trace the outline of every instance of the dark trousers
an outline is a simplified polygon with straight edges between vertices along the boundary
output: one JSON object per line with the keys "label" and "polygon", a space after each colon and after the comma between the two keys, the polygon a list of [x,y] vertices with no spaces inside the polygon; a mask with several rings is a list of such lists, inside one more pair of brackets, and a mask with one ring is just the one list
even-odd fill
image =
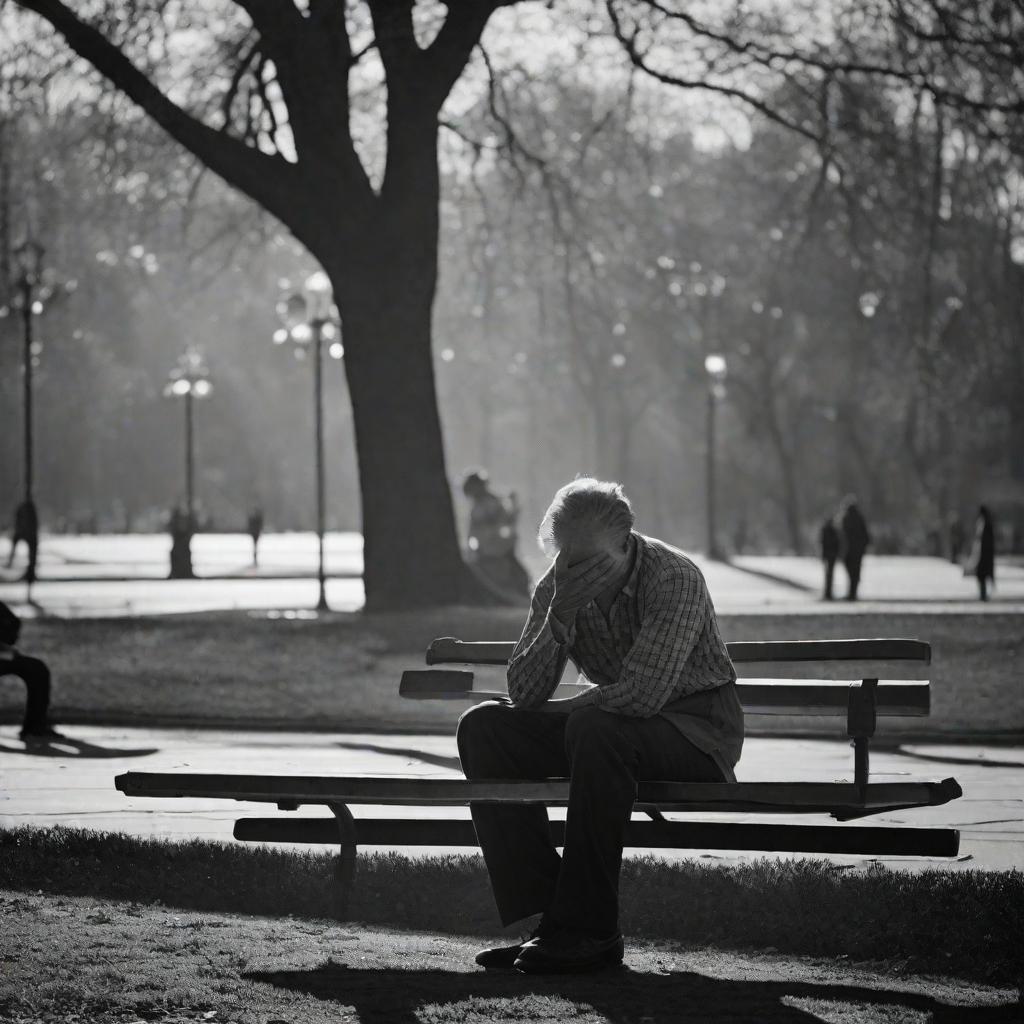
{"label": "dark trousers", "polygon": [[824,598],[827,600],[833,600],[833,589],[834,573],[836,562],[836,558],[826,558],[824,561]]}
{"label": "dark trousers", "polygon": [[11,660],[0,660],[0,676],[11,675],[21,678],[28,689],[23,727],[27,729],[41,728],[47,724],[51,677],[47,666],[41,659],[17,655]]}
{"label": "dark trousers", "polygon": [[847,595],[847,600],[857,600],[863,554],[857,555],[849,555],[844,558],[844,564],[849,580],[849,587]]}
{"label": "dark trousers", "polygon": [[618,932],[618,883],[626,827],[630,819],[638,780],[687,781],[723,781],[722,773],[712,758],[695,748],[666,718],[629,718],[589,707],[567,715],[515,708],[506,703],[486,702],[462,714],[456,738],[464,774],[471,780],[570,778],[570,786],[563,854],[560,858],[552,842],[546,807],[542,805],[507,806],[473,803],[470,808],[502,923],[506,925],[542,911],[546,926],[559,926],[606,938]]}

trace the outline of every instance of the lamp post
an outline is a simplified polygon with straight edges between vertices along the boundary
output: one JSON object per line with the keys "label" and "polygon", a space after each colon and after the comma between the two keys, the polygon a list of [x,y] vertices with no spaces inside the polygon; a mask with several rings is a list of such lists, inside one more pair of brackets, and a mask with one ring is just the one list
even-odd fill
{"label": "lamp post", "polygon": [[708,379],[706,458],[707,543],[708,557],[721,561],[723,554],[716,540],[716,467],[715,458],[716,436],[716,404],[725,394],[725,380],[727,373],[727,365],[724,355],[712,353],[706,356],[704,364]]}
{"label": "lamp post", "polygon": [[291,342],[297,358],[305,358],[308,346],[313,345],[315,475],[316,479],[316,529],[318,541],[318,611],[327,611],[324,541],[325,523],[325,480],[323,446],[323,414],[322,387],[324,342],[328,342],[330,358],[341,359],[344,354],[330,280],[321,270],[308,276],[301,289],[284,293],[277,305],[277,313],[282,325],[273,335],[274,343],[280,345]]}
{"label": "lamp post", "polygon": [[212,385],[209,379],[209,372],[202,354],[197,348],[189,348],[180,357],[177,365],[171,372],[163,392],[166,397],[184,399],[185,439],[185,467],[186,503],[184,524],[176,511],[171,524],[172,541],[171,578],[190,578],[194,575],[192,569],[190,543],[196,526],[194,475],[194,399],[206,399],[212,392]]}
{"label": "lamp post", "polygon": [[15,535],[26,541],[29,549],[29,561],[23,578],[30,584],[35,581],[38,544],[38,515],[34,500],[34,449],[33,372],[38,351],[34,336],[34,317],[43,311],[45,299],[49,297],[49,290],[43,283],[43,268],[44,246],[27,237],[14,251],[18,273],[15,292],[21,309],[23,329],[23,498],[16,512]]}

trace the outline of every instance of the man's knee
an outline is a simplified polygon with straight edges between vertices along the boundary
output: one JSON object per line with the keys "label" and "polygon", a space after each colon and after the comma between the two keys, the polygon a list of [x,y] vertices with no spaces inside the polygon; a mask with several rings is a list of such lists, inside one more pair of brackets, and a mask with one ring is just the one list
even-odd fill
{"label": "man's knee", "polygon": [[594,707],[588,707],[573,711],[568,718],[565,735],[566,749],[570,757],[592,750],[603,749],[613,746],[621,740],[621,723],[618,716]]}
{"label": "man's knee", "polygon": [[496,729],[500,727],[501,716],[506,715],[510,709],[508,705],[494,701],[487,701],[474,706],[463,712],[458,721],[456,735],[458,749],[464,771],[470,771],[480,755],[489,749],[495,735]]}

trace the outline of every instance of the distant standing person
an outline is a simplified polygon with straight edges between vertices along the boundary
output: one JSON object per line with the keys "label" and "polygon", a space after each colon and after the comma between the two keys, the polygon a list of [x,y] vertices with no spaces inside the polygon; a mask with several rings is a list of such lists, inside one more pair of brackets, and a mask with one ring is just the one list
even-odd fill
{"label": "distant standing person", "polygon": [[194,578],[192,565],[190,544],[194,531],[193,517],[188,511],[177,506],[172,510],[167,529],[171,536],[170,569],[170,579]]}
{"label": "distant standing person", "polygon": [[857,600],[863,558],[871,540],[865,519],[859,509],[855,496],[849,495],[842,503],[841,520],[843,559],[849,580],[847,600]]}
{"label": "distant standing person", "polygon": [[949,531],[950,561],[955,564],[959,562],[963,549],[965,540],[963,523],[960,517],[957,513],[952,513],[949,519]]}
{"label": "distant standing person", "polygon": [[264,516],[261,508],[257,507],[250,512],[247,523],[248,532],[252,540],[253,550],[253,557],[252,564],[254,567],[258,566],[258,545],[264,526]]}
{"label": "distant standing person", "polygon": [[824,565],[824,584],[823,599],[828,600],[833,600],[833,586],[835,565],[840,553],[841,543],[840,533],[835,524],[834,517],[827,517],[821,527],[819,536],[820,542],[821,555]]}
{"label": "distant standing person", "polygon": [[28,582],[34,582],[36,578],[36,572],[39,532],[38,514],[34,502],[30,500],[20,502],[15,511],[14,529],[6,567],[11,568],[18,542],[24,541],[28,549],[28,564],[22,579]]}
{"label": "distant standing person", "polygon": [[469,564],[481,581],[504,602],[513,604],[527,601],[530,596],[530,580],[528,574],[515,553],[518,539],[516,526],[520,511],[515,492],[505,498],[491,490],[486,472],[482,470],[468,472],[463,481],[463,492],[471,503],[467,543]]}
{"label": "distant standing person", "polygon": [[965,575],[974,575],[978,582],[980,599],[987,602],[989,584],[994,584],[995,546],[994,525],[993,518],[988,508],[982,504],[979,509],[975,522],[975,528],[971,551],[964,569]]}
{"label": "distant standing person", "polygon": [[24,741],[64,738],[49,723],[48,714],[51,676],[48,667],[41,659],[24,656],[15,646],[20,635],[21,619],[4,603],[0,601],[0,676],[11,675],[22,679],[27,689],[25,714],[19,736]]}

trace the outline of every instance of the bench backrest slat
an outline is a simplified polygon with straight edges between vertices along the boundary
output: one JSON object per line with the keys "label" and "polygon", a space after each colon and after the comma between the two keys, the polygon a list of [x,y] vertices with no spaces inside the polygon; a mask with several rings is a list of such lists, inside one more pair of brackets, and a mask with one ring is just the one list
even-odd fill
{"label": "bench backrest slat", "polygon": [[[845,640],[784,641],[734,641],[727,644],[730,656],[736,666],[748,663],[766,663],[893,662],[930,664],[930,644],[914,639],[849,639]],[[426,653],[427,665],[452,664],[507,664],[515,645],[511,642],[466,642],[453,638],[438,638],[431,643]],[[859,678],[869,677],[865,672]]]}
{"label": "bench backrest slat", "polygon": [[[826,680],[803,680],[799,681],[760,679],[755,681],[740,681],[737,686],[741,703],[746,714],[846,717],[849,706],[851,683]],[[400,696],[411,699],[438,699],[480,701],[503,695],[501,690],[474,689],[474,673],[466,670],[411,670],[403,673],[400,684]],[[930,708],[930,688],[927,681],[883,681],[876,688],[877,714],[885,717],[903,716],[922,717],[928,715]],[[566,697],[580,691],[574,686],[562,686],[555,696]]]}

